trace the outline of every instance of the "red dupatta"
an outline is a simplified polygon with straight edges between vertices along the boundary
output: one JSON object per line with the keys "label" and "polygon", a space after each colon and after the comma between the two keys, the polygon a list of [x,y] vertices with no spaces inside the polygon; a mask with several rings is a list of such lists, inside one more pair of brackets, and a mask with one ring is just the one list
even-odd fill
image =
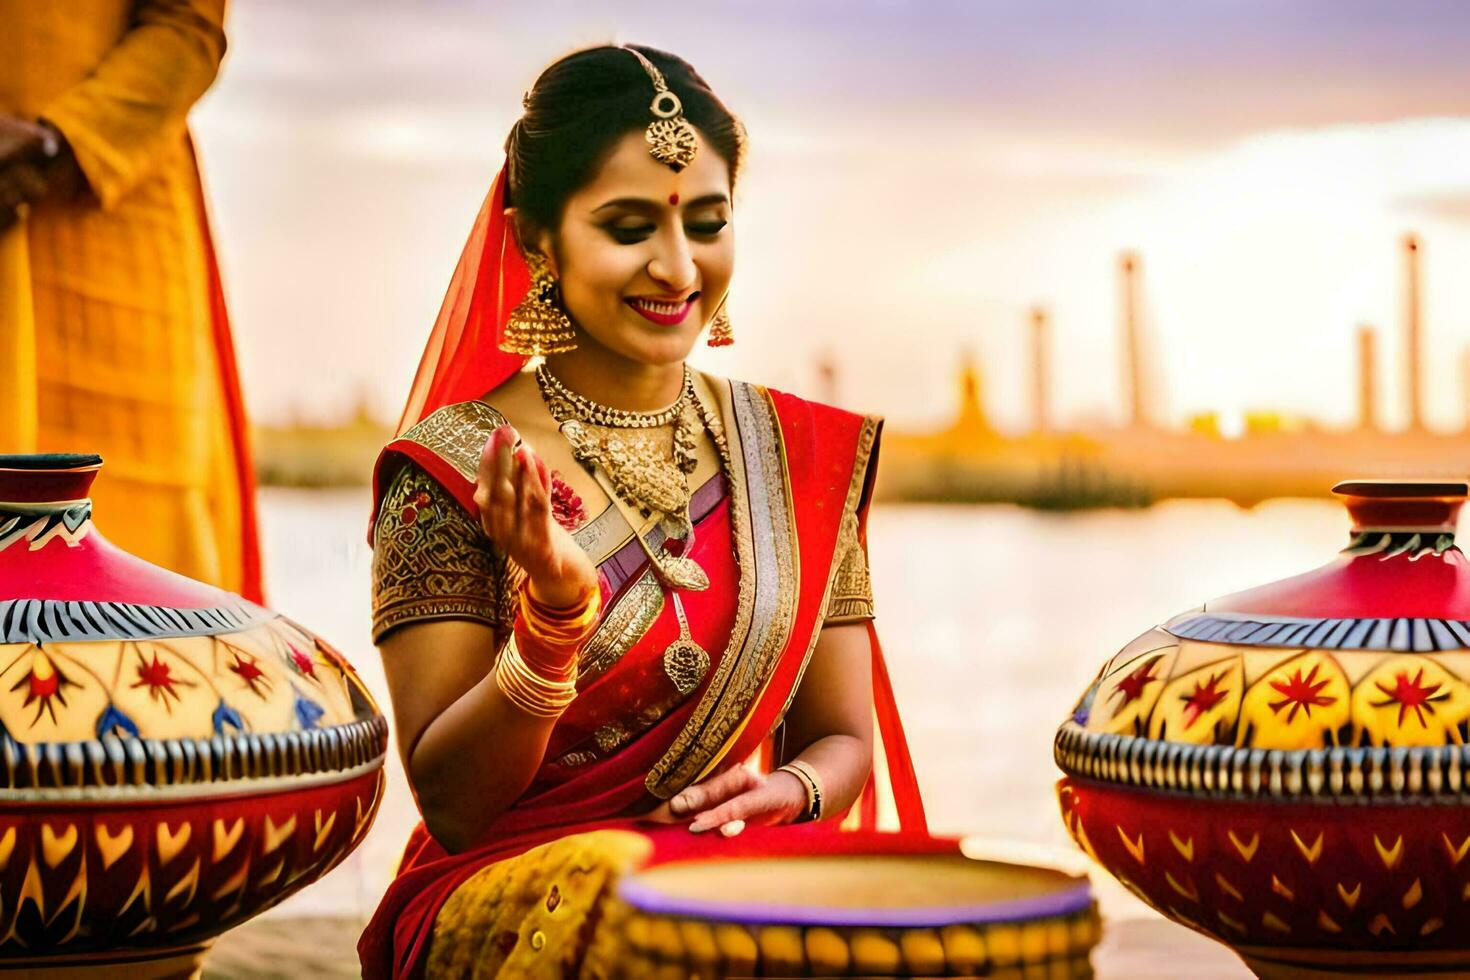
{"label": "red dupatta", "polygon": [[511,312],[528,292],[532,278],[506,212],[508,170],[502,165],[478,214],[425,347],[398,428],[399,434],[445,405],[474,399],[497,387],[525,365],[527,358],[500,350],[499,344]]}

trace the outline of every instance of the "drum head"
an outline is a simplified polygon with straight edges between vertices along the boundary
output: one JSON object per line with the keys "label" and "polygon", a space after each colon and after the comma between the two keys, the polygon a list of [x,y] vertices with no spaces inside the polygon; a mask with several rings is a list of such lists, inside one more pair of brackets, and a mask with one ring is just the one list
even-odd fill
{"label": "drum head", "polygon": [[1087,879],[1044,868],[967,858],[953,854],[850,854],[679,861],[654,867],[623,879],[618,887],[620,897],[636,910],[650,914],[746,924],[823,925],[841,927],[932,928],[961,923],[994,923],[1063,916],[1088,911],[1092,900]]}

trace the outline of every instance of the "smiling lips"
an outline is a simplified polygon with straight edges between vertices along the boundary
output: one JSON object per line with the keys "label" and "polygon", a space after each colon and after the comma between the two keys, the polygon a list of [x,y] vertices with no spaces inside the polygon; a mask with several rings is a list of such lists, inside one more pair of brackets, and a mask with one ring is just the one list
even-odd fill
{"label": "smiling lips", "polygon": [[688,314],[699,294],[697,291],[681,301],[666,301],[637,297],[625,300],[631,308],[650,321],[663,326],[672,326],[681,323]]}

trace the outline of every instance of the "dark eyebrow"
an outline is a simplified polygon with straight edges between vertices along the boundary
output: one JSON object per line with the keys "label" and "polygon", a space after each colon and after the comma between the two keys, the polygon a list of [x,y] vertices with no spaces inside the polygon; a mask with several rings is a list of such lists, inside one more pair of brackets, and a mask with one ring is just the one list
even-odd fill
{"label": "dark eyebrow", "polygon": [[[632,197],[625,197],[609,201],[592,210],[594,214],[608,208],[619,207],[634,211],[653,212],[659,211],[667,205],[651,199]],[[695,208],[715,204],[728,203],[728,196],[722,193],[714,193],[691,200],[683,205],[687,208]]]}

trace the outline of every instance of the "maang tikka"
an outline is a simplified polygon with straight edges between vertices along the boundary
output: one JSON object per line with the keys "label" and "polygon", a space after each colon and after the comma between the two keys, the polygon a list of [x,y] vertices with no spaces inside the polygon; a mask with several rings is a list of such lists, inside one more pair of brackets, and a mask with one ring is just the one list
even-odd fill
{"label": "maang tikka", "polygon": [[557,284],[545,258],[537,252],[527,252],[526,258],[533,280],[525,298],[511,311],[498,347],[504,352],[528,356],[540,356],[571,351],[576,348],[576,334],[571,321],[559,302]]}
{"label": "maang tikka", "polygon": [[646,127],[645,134],[651,156],[677,173],[692,163],[697,147],[694,128],[683,116],[681,99],[669,88],[662,72],[640,52],[629,46],[621,46],[637,58],[653,82],[655,90],[649,109],[656,118]]}

